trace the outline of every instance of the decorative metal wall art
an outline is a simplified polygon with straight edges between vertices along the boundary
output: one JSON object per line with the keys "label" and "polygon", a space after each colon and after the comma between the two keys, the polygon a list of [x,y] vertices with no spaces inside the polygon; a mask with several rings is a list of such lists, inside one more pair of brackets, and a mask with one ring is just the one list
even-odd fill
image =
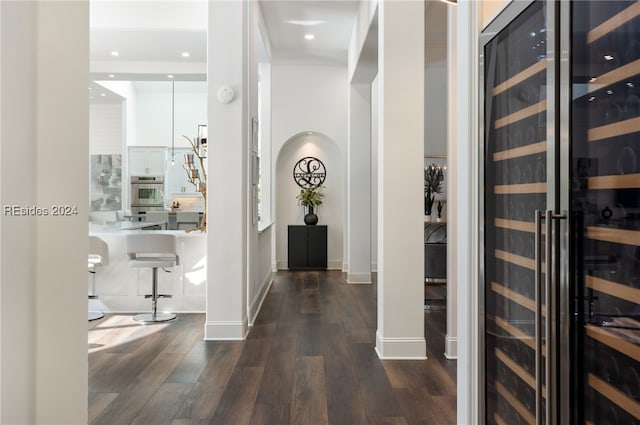
{"label": "decorative metal wall art", "polygon": [[295,182],[302,188],[315,188],[319,187],[324,183],[326,176],[326,170],[324,164],[317,158],[308,156],[301,159],[295,164],[293,171],[293,177]]}

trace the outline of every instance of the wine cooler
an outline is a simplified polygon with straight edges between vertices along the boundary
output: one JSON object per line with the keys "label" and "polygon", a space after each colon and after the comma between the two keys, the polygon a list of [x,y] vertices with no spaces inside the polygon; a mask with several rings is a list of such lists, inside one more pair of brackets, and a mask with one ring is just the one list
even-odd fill
{"label": "wine cooler", "polygon": [[482,413],[484,423],[501,425],[640,424],[640,1],[532,1],[512,1],[482,33],[480,51],[481,99],[480,124],[480,266],[483,362]]}

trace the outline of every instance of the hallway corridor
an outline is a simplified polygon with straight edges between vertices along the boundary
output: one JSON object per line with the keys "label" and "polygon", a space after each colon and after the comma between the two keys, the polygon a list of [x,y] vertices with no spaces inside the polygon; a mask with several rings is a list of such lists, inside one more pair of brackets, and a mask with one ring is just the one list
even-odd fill
{"label": "hallway corridor", "polygon": [[379,361],[374,350],[376,325],[376,285],[347,285],[342,272],[281,272],[277,273],[272,287],[264,302],[261,312],[246,341],[230,342],[203,342],[204,314],[180,314],[175,322],[143,326],[133,322],[130,315],[113,314],[89,324],[89,423],[102,425],[131,424],[147,425],[260,424],[456,424],[456,362],[443,359],[446,311],[425,312],[425,325],[429,360],[423,361]]}

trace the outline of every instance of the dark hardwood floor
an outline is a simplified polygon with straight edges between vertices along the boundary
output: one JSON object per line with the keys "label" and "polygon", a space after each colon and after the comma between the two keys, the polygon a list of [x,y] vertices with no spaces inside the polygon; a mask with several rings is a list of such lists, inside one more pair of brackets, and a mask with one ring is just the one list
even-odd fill
{"label": "dark hardwood floor", "polygon": [[380,361],[374,351],[376,324],[376,285],[347,285],[341,272],[279,272],[247,340],[238,342],[203,342],[204,314],[180,314],[177,320],[165,324],[139,325],[127,315],[110,315],[89,324],[89,423],[99,425],[134,424],[139,425],[276,424],[456,424],[456,362],[443,359],[446,311],[425,311],[425,328],[429,359],[425,361]]}

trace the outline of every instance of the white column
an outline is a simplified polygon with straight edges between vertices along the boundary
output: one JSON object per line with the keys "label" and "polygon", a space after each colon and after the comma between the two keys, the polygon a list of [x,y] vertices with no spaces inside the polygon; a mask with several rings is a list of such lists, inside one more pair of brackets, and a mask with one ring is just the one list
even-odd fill
{"label": "white column", "polygon": [[484,384],[479,379],[481,367],[480,338],[478,292],[478,179],[478,101],[478,60],[479,20],[478,9],[483,3],[467,0],[459,0],[457,8],[457,26],[466,29],[458,35],[456,44],[457,66],[456,72],[457,90],[456,96],[457,142],[457,154],[456,158],[457,184],[454,190],[458,192],[457,205],[457,238],[454,242],[456,249],[455,254],[459,266],[457,270],[458,310],[458,332],[457,389],[457,419],[459,423],[480,423],[479,406],[481,389]]}
{"label": "white column", "polygon": [[[456,243],[458,239],[458,230],[459,212],[457,208],[459,192],[455,190],[457,183],[457,163],[459,154],[457,140],[457,122],[456,109],[457,101],[456,96],[457,80],[453,78],[447,78],[448,83],[447,92],[447,103],[448,107],[447,120],[447,131],[448,137],[447,146],[448,158],[447,168],[448,186],[446,191],[447,195],[447,238],[450,242],[447,246],[447,323],[445,342],[445,358],[450,359],[457,359],[457,337],[458,333],[457,324],[457,310],[458,306],[457,299],[458,277],[457,269],[461,266],[456,251]],[[447,75],[452,76],[456,75],[457,64],[456,51],[456,10],[457,6],[450,4],[447,8]]]}
{"label": "white column", "polygon": [[[0,258],[0,279],[2,298],[1,319],[1,423],[78,424],[87,422],[87,274],[86,263],[88,244],[88,169],[89,159],[88,132],[89,13],[87,1],[44,2],[0,2],[0,38],[1,148],[2,254]],[[40,208],[41,214],[46,209],[48,215],[36,216],[30,213],[13,215],[4,208],[12,205]],[[69,215],[53,215],[56,205],[69,206]]]}
{"label": "white column", "polygon": [[[247,234],[249,221],[247,203],[248,198],[247,161],[249,147],[248,114],[249,89],[248,78],[248,2],[215,1],[209,3],[208,57],[213,59],[208,62],[208,122],[209,144],[208,173],[207,268],[207,298],[205,332],[205,340],[244,339],[247,332]],[[216,95],[221,86],[230,86],[236,95],[230,103],[221,103]]]}
{"label": "white column", "polygon": [[424,100],[424,2],[408,1],[381,1],[378,8],[379,24],[379,49],[378,64],[379,104],[378,239],[378,328],[376,338],[376,350],[380,358],[416,359],[426,359],[426,345],[424,335],[423,212]]}
{"label": "white column", "polygon": [[353,284],[371,284],[371,139],[371,84],[351,84],[349,95],[349,128],[348,155],[347,234],[347,282]]}

